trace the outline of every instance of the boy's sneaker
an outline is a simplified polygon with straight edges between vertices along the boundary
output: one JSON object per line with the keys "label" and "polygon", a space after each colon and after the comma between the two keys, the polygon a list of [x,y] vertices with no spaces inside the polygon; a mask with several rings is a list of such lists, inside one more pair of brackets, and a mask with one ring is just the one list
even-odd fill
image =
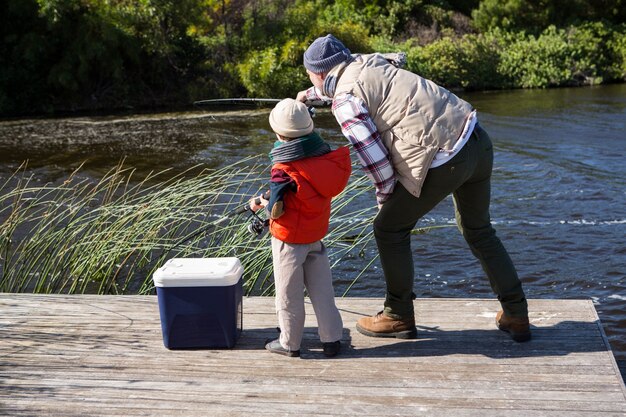
{"label": "boy's sneaker", "polygon": [[274,339],[276,340],[271,341],[265,345],[266,349],[271,352],[290,357],[300,357],[300,350],[292,351],[283,347],[278,339]]}
{"label": "boy's sneaker", "polygon": [[323,352],[326,357],[333,357],[335,356],[339,353],[341,348],[341,344],[339,340],[334,342],[329,342],[323,343]]}

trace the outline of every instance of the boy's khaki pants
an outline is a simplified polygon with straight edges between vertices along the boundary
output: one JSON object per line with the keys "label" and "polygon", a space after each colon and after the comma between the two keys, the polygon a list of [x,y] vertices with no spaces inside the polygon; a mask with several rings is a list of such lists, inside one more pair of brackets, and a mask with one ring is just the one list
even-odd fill
{"label": "boy's khaki pants", "polygon": [[342,336],[343,323],[335,303],[330,266],[326,249],[322,242],[318,241],[310,244],[291,244],[272,237],[272,248],[276,297],[275,298],[278,321],[281,330],[280,341],[282,346],[292,351],[299,350],[303,334],[305,321],[304,290],[307,290],[317,319],[319,336],[322,343],[338,341]]}

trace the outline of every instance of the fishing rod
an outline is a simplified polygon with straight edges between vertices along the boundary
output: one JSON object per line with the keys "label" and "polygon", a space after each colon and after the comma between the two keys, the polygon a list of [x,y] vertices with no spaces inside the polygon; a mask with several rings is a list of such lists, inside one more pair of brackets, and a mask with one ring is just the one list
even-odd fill
{"label": "fishing rod", "polygon": [[[246,104],[275,104],[281,101],[281,99],[263,98],[225,98],[221,99],[212,99],[193,101],[194,106],[211,105]],[[324,107],[332,105],[332,100],[308,100],[303,103],[307,106],[312,117],[315,115],[314,107]]]}
{"label": "fishing rod", "polygon": [[195,105],[220,104],[246,104],[269,103],[277,103],[281,101],[280,99],[262,98],[225,98],[221,99],[211,99],[195,101],[192,103]]}
{"label": "fishing rod", "polygon": [[[259,104],[266,103],[275,104],[281,101],[281,99],[265,98],[224,98],[220,99],[210,99],[194,101],[193,104],[196,105],[224,104]],[[333,100],[306,100],[304,105],[311,106],[327,106],[331,104]]]}

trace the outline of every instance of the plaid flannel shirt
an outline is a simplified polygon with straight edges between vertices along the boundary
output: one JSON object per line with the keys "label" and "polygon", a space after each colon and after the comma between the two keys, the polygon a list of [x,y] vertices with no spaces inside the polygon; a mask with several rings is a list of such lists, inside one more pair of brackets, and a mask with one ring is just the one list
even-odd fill
{"label": "plaid flannel shirt", "polygon": [[[365,173],[369,177],[376,189],[376,198],[378,203],[382,204],[392,195],[396,182],[396,176],[387,150],[382,141],[376,126],[371,118],[365,105],[361,99],[351,94],[339,94],[333,98],[332,111],[341,128],[343,134],[353,146]],[[309,100],[329,99],[319,93],[315,87],[310,87],[306,93]]]}

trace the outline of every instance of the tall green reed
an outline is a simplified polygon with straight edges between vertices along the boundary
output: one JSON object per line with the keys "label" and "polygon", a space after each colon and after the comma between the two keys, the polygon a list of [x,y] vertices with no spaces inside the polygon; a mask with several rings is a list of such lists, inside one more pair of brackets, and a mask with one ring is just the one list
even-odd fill
{"label": "tall green reed", "polygon": [[[128,294],[145,294],[153,291],[152,273],[168,259],[175,257],[211,257],[238,256],[244,264],[244,285],[247,293],[270,295],[273,290],[272,280],[271,253],[268,237],[254,238],[247,230],[249,212],[225,219],[265,187],[268,166],[259,162],[259,157],[252,157],[221,169],[196,172],[189,171],[173,176],[165,170],[137,181],[133,176],[133,170],[119,165],[96,181],[82,176],[79,168],[60,184],[39,184],[23,170],[19,170],[0,187],[0,292]],[[371,192],[362,178],[355,178],[334,203],[331,230],[325,240],[333,250],[334,264],[338,264],[345,255],[367,245],[371,238],[370,225],[374,209],[352,209],[351,204],[364,192]]]}
{"label": "tall green reed", "polygon": [[[269,167],[258,157],[251,157],[220,169],[198,171],[197,167],[175,175],[166,170],[137,180],[132,169],[123,167],[123,162],[96,181],[81,174],[80,167],[60,184],[39,184],[22,168],[0,186],[0,292],[129,294],[147,294],[153,292],[152,274],[169,259],[176,257],[218,257],[235,256],[241,259],[244,267],[244,286],[246,294],[273,295],[271,253],[268,235],[258,238],[251,235],[247,229],[250,212],[233,216],[233,211],[244,206],[250,198],[265,189]],[[324,241],[329,250],[332,268],[349,261],[358,264],[356,275],[344,292],[345,296],[377,259],[377,255],[367,256],[373,244],[372,222],[377,207],[363,204],[363,194],[373,201],[372,188],[364,175],[355,173],[342,194],[333,201],[330,228]],[[417,230],[423,232],[442,225]]]}

